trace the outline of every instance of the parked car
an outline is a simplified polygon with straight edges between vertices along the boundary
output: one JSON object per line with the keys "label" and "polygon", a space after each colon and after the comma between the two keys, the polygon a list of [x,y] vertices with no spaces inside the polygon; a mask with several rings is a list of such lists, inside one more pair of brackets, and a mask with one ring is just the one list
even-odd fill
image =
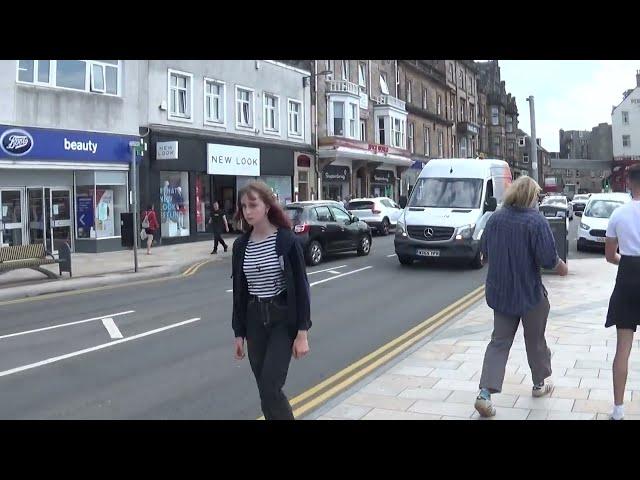
{"label": "parked car", "polygon": [[631,200],[631,196],[626,193],[604,193],[591,195],[584,211],[578,231],[577,246],[577,250],[583,251],[590,247],[594,247],[600,249],[604,249],[607,228],[609,219],[615,209]]}
{"label": "parked car", "polygon": [[571,200],[571,205],[576,216],[581,216],[591,195],[592,194],[578,194],[574,196],[572,202]]}
{"label": "parked car", "polygon": [[388,235],[391,228],[395,228],[398,219],[402,213],[402,209],[398,204],[388,197],[377,197],[375,198],[364,198],[354,199],[350,201],[347,207],[350,213],[356,216],[368,224],[371,228],[376,230],[382,235]]}
{"label": "parked car", "polygon": [[562,195],[551,195],[545,197],[542,202],[540,206],[542,211],[544,211],[543,207],[547,205],[555,207],[560,207],[563,215],[571,221],[574,217],[572,205],[569,201],[566,196]]}
{"label": "parked car", "polygon": [[359,256],[365,256],[369,254],[372,246],[372,238],[369,226],[364,222],[349,213],[340,205],[336,202],[328,201],[306,201],[287,204],[284,210],[293,223],[293,230],[302,242],[305,254],[306,261],[309,266],[318,265],[324,258],[326,254],[350,251],[356,251]]}

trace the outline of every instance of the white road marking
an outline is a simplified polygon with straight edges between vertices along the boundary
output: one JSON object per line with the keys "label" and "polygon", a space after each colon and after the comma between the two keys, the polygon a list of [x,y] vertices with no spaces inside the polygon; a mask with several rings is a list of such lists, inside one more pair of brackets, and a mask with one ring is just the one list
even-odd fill
{"label": "white road marking", "polygon": [[8,338],[38,332],[59,328],[74,325],[95,321],[101,320],[105,318],[111,318],[124,315],[130,314],[136,311],[126,311],[124,312],[116,313],[88,319],[62,324],[32,330],[26,331],[0,336],[0,339]]}
{"label": "white road marking", "polygon": [[121,332],[117,326],[112,318],[105,318],[101,320],[103,324],[107,330],[109,334],[112,339],[117,338],[123,338],[123,336]]}
{"label": "white road marking", "polygon": [[310,286],[312,287],[316,285],[320,284],[348,275],[360,272],[369,269],[373,268],[372,266],[368,266],[356,270],[344,273],[325,279],[311,283]]}
{"label": "white road marking", "polygon": [[387,258],[395,257],[397,254],[390,254],[392,255],[387,255]]}
{"label": "white road marking", "polygon": [[[326,272],[336,275],[340,275],[342,273],[334,270],[337,269],[342,268],[348,266],[346,265],[341,265],[339,266],[333,267],[321,270],[317,270],[312,272],[308,272],[307,274],[308,276],[319,273]],[[229,289],[225,291],[227,292],[225,293],[232,293],[234,289]]]}
{"label": "white road marking", "polygon": [[312,272],[308,272],[307,274],[308,276],[311,275],[318,273],[326,272],[333,273],[332,270],[336,270],[340,268],[346,267],[348,265],[341,265],[339,266],[333,267],[321,270],[316,270]]}
{"label": "white road marking", "polygon": [[200,318],[194,318],[149,331],[126,338],[116,340],[103,344],[81,350],[58,356],[49,358],[38,362],[18,367],[0,372],[0,377],[2,377],[21,372],[42,366],[58,362],[62,360],[74,357],[107,348],[112,346],[141,338],[167,330],[195,322],[200,320]]}

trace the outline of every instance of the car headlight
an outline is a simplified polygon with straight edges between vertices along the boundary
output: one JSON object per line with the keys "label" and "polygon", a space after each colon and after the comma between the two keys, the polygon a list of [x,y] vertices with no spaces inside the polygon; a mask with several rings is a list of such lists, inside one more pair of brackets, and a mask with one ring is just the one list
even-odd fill
{"label": "car headlight", "polygon": [[406,227],[404,223],[404,222],[399,219],[398,220],[396,226],[396,235],[405,237],[407,236]]}
{"label": "car headlight", "polygon": [[457,229],[456,240],[468,239],[472,238],[474,232],[475,226],[475,224],[468,224],[470,225],[465,225]]}
{"label": "car headlight", "polygon": [[580,228],[584,230],[590,230],[590,227],[586,224],[581,222],[580,224]]}

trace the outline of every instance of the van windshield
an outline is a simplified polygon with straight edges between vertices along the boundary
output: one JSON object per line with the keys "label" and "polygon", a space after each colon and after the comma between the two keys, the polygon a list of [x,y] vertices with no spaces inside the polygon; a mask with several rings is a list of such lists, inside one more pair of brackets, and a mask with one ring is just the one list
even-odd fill
{"label": "van windshield", "polygon": [[411,198],[408,207],[452,208],[480,208],[483,182],[483,179],[459,178],[419,178],[413,190]]}

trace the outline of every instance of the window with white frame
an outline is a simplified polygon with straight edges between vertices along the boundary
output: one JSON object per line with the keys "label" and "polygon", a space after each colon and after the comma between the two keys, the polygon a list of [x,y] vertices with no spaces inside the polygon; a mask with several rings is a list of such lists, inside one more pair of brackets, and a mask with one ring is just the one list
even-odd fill
{"label": "window with white frame", "polygon": [[344,136],[345,116],[345,102],[332,102],[333,108],[333,136]]}
{"label": "window with white frame", "polygon": [[423,87],[422,102],[422,108],[425,110],[429,109],[428,108],[428,92],[426,87]]}
{"label": "window with white frame", "polygon": [[491,119],[492,125],[499,125],[499,108],[495,106],[492,106],[491,109]]}
{"label": "window with white frame", "polygon": [[392,118],[391,127],[392,125],[392,146],[399,148],[405,148],[405,121],[397,118]]}
{"label": "window with white frame", "polygon": [[379,134],[378,138],[379,144],[383,145],[386,144],[385,139],[386,141],[385,128],[385,121],[383,117],[379,117],[378,120],[378,134]]}
{"label": "window with white frame", "polygon": [[466,122],[466,100],[462,99],[460,99],[460,121],[464,122],[465,120]]}
{"label": "window with white frame", "polygon": [[254,91],[247,88],[236,86],[236,128],[253,128],[254,124]]}
{"label": "window with white frame", "polygon": [[108,95],[119,95],[119,81],[121,68],[119,60],[17,60],[17,81],[23,83],[90,92]]}
{"label": "window with white frame", "polygon": [[438,94],[437,97],[437,113],[438,115],[442,115],[442,99],[440,94]]}
{"label": "window with white frame", "polygon": [[570,169],[566,169],[566,172],[565,172],[567,176],[571,176],[571,171]]}
{"label": "window with white frame", "polygon": [[444,157],[444,137],[443,132],[439,132],[438,137],[438,155],[440,158]]}
{"label": "window with white frame", "polygon": [[523,154],[523,163],[529,163],[529,155],[527,154]]}
{"label": "window with white frame", "polygon": [[389,90],[387,82],[387,76],[386,72],[381,72],[380,75],[380,87],[382,94],[388,95],[389,94]]}
{"label": "window with white frame", "polygon": [[335,73],[334,66],[334,61],[332,60],[327,60],[326,62],[327,66],[327,70],[332,72],[332,73],[327,75],[327,79],[331,80],[333,77],[333,73]]}
{"label": "window with white frame", "polygon": [[358,120],[358,104],[350,103],[349,133],[351,138],[358,138],[358,134],[357,129],[359,125]]}
{"label": "window with white frame", "polygon": [[205,121],[220,124],[224,124],[225,108],[225,84],[222,82],[205,78],[204,82],[205,90]]}
{"label": "window with white frame", "polygon": [[407,80],[406,83],[406,95],[407,103],[411,103],[412,101],[412,84],[411,80]]}
{"label": "window with white frame", "polygon": [[409,122],[408,127],[408,144],[409,150],[412,154],[413,153],[415,152],[414,143],[414,124]]}
{"label": "window with white frame", "polygon": [[361,91],[366,92],[367,88],[366,89],[367,84],[366,63],[364,62],[359,62],[358,67],[358,83],[360,87]]}
{"label": "window with white frame", "polygon": [[631,145],[631,139],[630,135],[623,135],[622,137],[623,147],[630,147]]}
{"label": "window with white frame", "polygon": [[464,88],[464,78],[462,70],[461,69],[458,73],[458,84],[459,88]]}
{"label": "window with white frame", "polygon": [[349,81],[350,76],[349,65],[349,61],[347,60],[342,60],[342,79],[348,81]]}
{"label": "window with white frame", "polygon": [[452,63],[450,63],[449,66],[449,78],[451,82],[454,82],[454,68]]}
{"label": "window with white frame", "polygon": [[524,137],[519,137],[519,146],[524,147],[526,146],[526,137],[522,136]]}
{"label": "window with white frame", "polygon": [[289,100],[288,103],[288,131],[290,136],[302,136],[302,103],[298,101],[293,100]]}
{"label": "window with white frame", "polygon": [[428,125],[425,125],[424,128],[424,136],[423,134],[424,140],[424,155],[426,156],[430,156],[430,129]]}
{"label": "window with white frame", "polygon": [[622,111],[622,120],[623,124],[629,124],[629,112],[627,111]]}
{"label": "window with white frame", "polygon": [[360,139],[362,142],[366,142],[366,121],[364,120],[360,120]]}
{"label": "window with white frame", "polygon": [[169,115],[171,117],[182,119],[192,119],[192,89],[193,75],[187,73],[169,70],[169,98],[170,102]]}
{"label": "window with white frame", "polygon": [[453,96],[451,96],[450,101],[450,119],[453,120],[455,119],[455,105]]}
{"label": "window with white frame", "polygon": [[279,122],[279,97],[269,93],[263,93],[264,115],[264,130],[267,132],[275,133],[280,131]]}

